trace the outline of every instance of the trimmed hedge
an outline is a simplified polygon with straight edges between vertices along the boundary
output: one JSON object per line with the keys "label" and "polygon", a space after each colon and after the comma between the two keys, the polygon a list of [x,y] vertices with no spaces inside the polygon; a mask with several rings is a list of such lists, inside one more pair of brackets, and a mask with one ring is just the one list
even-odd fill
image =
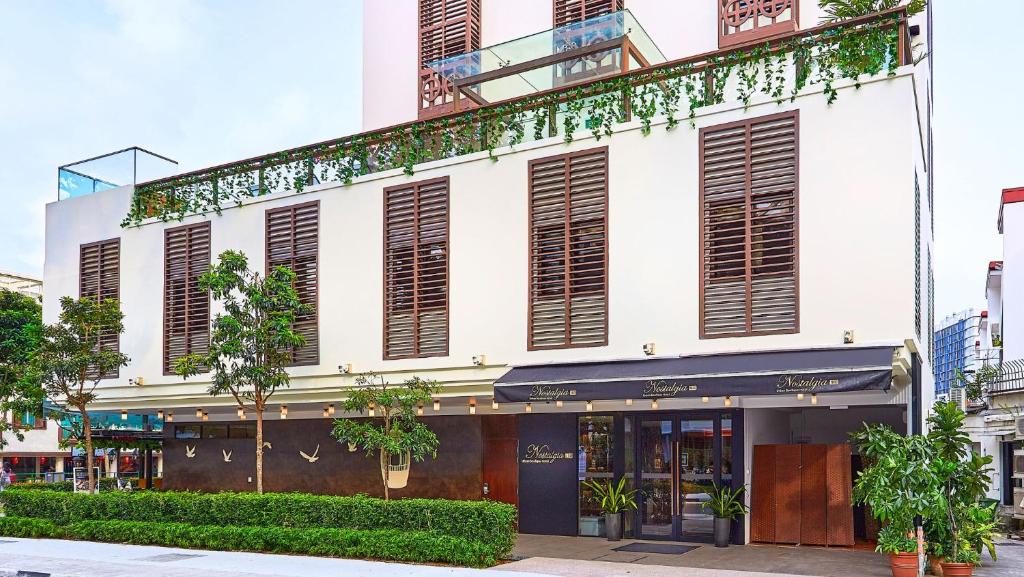
{"label": "trimmed hedge", "polygon": [[[73,482],[69,480],[64,481],[50,482],[22,482],[16,483],[10,486],[11,489],[20,489],[57,492],[73,492]],[[117,490],[117,479],[111,478],[101,478],[97,480],[100,491],[112,491]],[[132,479],[132,486],[134,490],[140,490],[137,486],[137,480]]]}
{"label": "trimmed hedge", "polygon": [[16,517],[0,517],[0,536],[68,539],[228,551],[247,551],[300,554],[399,561],[443,563],[483,567],[495,564],[494,549],[480,542],[428,532],[393,530],[361,530],[321,528],[295,529],[275,527],[197,526],[180,523],[164,523],[121,521],[81,521],[62,526],[50,520]]}
{"label": "trimmed hedge", "polygon": [[186,492],[101,492],[97,495],[9,489],[0,493],[0,503],[8,516],[47,519],[59,525],[67,525],[84,520],[110,521],[117,520],[157,523],[180,523],[196,526],[235,526],[316,529],[322,528],[368,530],[388,529],[427,532],[480,542],[489,547],[497,558],[507,557],[514,547],[516,507],[492,501],[464,501],[425,499],[386,500],[364,496],[323,496],[295,493],[228,493],[206,494]]}

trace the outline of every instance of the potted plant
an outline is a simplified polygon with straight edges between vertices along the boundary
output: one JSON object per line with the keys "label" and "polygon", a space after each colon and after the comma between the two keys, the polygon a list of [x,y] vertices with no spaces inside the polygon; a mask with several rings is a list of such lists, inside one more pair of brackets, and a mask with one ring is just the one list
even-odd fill
{"label": "potted plant", "polygon": [[637,491],[626,486],[626,478],[622,477],[616,484],[610,480],[603,483],[599,483],[593,480],[586,481],[585,485],[593,491],[592,499],[599,504],[605,517],[606,538],[610,541],[619,541],[622,537],[622,513],[637,509],[636,496]]}
{"label": "potted plant", "polygon": [[893,577],[918,577],[919,561],[916,540],[912,537],[913,533],[909,525],[899,526],[895,524],[888,524],[878,532],[876,551],[890,556],[890,564]]}
{"label": "potted plant", "polygon": [[737,517],[747,512],[747,507],[743,500],[743,496],[745,492],[745,486],[741,486],[733,490],[729,486],[713,484],[709,494],[709,499],[701,505],[706,509],[710,509],[714,516],[714,525],[713,530],[715,547],[728,547],[730,541],[732,521]]}

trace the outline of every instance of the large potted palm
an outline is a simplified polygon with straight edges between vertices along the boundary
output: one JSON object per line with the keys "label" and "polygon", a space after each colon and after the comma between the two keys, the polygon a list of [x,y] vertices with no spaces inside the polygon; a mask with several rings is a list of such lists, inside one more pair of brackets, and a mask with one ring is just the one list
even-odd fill
{"label": "large potted palm", "polygon": [[732,490],[729,486],[714,484],[711,489],[708,500],[701,505],[706,509],[710,509],[714,517],[713,536],[715,547],[728,547],[731,536],[731,529],[733,520],[747,512],[747,507],[743,499],[745,492],[745,485]]}
{"label": "large potted palm", "polygon": [[623,477],[616,483],[609,480],[603,483],[599,483],[593,480],[586,481],[585,485],[593,491],[592,500],[598,503],[605,517],[605,524],[606,536],[609,541],[620,541],[623,533],[622,517],[623,513],[637,508],[636,497],[637,490],[627,487],[627,480]]}

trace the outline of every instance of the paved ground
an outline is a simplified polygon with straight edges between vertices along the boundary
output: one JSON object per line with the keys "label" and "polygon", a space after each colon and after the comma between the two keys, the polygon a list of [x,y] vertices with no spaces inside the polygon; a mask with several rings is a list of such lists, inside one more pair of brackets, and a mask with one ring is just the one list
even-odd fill
{"label": "paved ground", "polygon": [[998,563],[993,564],[986,553],[983,558],[984,566],[975,569],[974,573],[975,577],[1024,577],[1024,541],[1008,541],[997,546]]}

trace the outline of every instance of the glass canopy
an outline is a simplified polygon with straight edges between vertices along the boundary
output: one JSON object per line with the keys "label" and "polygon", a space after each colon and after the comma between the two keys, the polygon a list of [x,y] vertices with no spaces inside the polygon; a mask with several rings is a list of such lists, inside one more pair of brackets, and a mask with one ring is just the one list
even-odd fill
{"label": "glass canopy", "polygon": [[482,105],[584,82],[624,71],[662,63],[666,58],[628,10],[624,10],[537,33],[461,55],[430,63],[426,66],[453,83],[461,92],[461,97]]}

